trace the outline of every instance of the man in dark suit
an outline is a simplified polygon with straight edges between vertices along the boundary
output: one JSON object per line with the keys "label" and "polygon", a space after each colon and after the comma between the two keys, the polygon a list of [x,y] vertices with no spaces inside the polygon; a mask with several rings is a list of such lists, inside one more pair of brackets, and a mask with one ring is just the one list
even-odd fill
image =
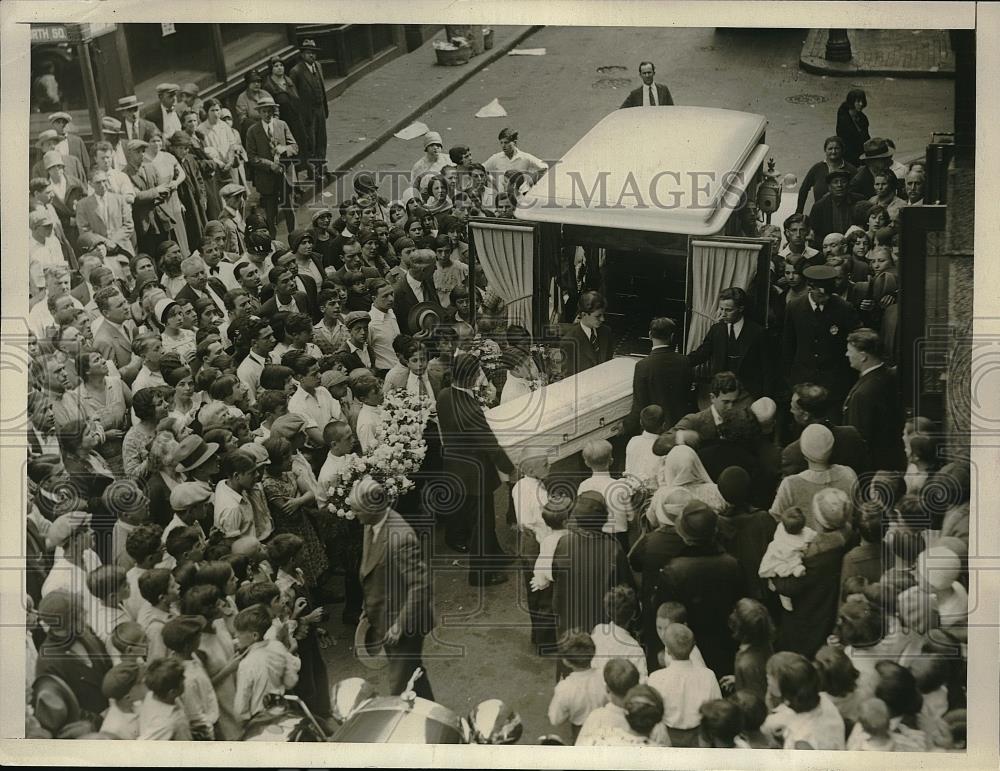
{"label": "man in dark suit", "polygon": [[227,291],[221,280],[215,277],[209,276],[207,263],[200,257],[192,256],[184,259],[181,263],[181,268],[186,284],[176,293],[174,301],[187,300],[193,302],[204,297],[211,298],[222,315],[225,322],[229,322],[228,310],[225,304],[224,298]]}
{"label": "man in dark suit", "polygon": [[420,302],[437,302],[438,296],[433,284],[433,276],[436,269],[435,255],[433,251],[423,249],[413,252],[408,259],[404,258],[406,273],[395,289],[393,309],[402,334],[411,335],[418,330],[410,329],[409,318],[411,309]]}
{"label": "man in dark suit", "polygon": [[327,134],[326,122],[329,117],[329,104],[321,66],[317,60],[318,47],[312,39],[305,39],[299,44],[300,60],[291,70],[289,75],[296,87],[301,107],[300,114],[303,125],[305,137],[303,141],[302,155],[306,160],[308,174],[311,178],[315,176],[323,180],[326,175]]}
{"label": "man in dark suit", "polygon": [[567,376],[573,375],[611,359],[615,350],[611,330],[604,326],[606,302],[603,296],[597,291],[587,291],[580,295],[578,303],[578,322],[563,334],[560,345],[565,361],[564,370]]}
{"label": "man in dark suit", "polygon": [[672,347],[677,327],[671,319],[664,317],[653,318],[650,324],[649,333],[653,345],[649,356],[637,362],[633,378],[633,405],[629,420],[631,432],[637,432],[639,413],[646,407],[652,404],[660,406],[663,411],[665,425],[673,425],[688,412],[691,404],[691,392],[692,374],[688,358],[674,351]]}
{"label": "man in dark suit", "polygon": [[847,358],[851,367],[859,373],[858,379],[846,397],[843,407],[844,423],[857,429],[868,445],[874,468],[880,470],[904,470],[906,466],[902,437],[904,422],[897,377],[882,361],[880,335],[872,329],[861,328],[847,336]]}
{"label": "man in dark suit", "polygon": [[808,381],[827,387],[832,403],[839,404],[853,384],[855,378],[846,360],[846,341],[848,333],[859,326],[857,314],[849,303],[831,292],[838,274],[836,269],[828,266],[813,266],[805,269],[804,273],[808,286],[808,294],[793,301],[786,307],[783,334],[783,364],[789,386]]}
{"label": "man in dark suit", "polygon": [[138,112],[144,103],[134,95],[130,95],[118,99],[118,104],[116,110],[121,116],[122,124],[122,142],[127,144],[128,141],[137,140],[148,142],[157,130],[156,126],[151,122],[141,117]]}
{"label": "man in dark suit", "polygon": [[272,238],[275,237],[279,210],[283,211],[287,229],[289,233],[295,229],[294,196],[288,177],[294,175],[294,166],[283,162],[298,155],[299,148],[287,124],[275,116],[278,106],[269,95],[265,94],[257,100],[257,107],[262,119],[249,124],[246,134],[246,147],[251,178],[260,196]]}
{"label": "man in dark suit", "polygon": [[754,399],[767,394],[769,367],[765,331],[759,324],[745,317],[746,291],[738,287],[728,287],[719,294],[719,321],[712,325],[701,345],[687,356],[690,365],[695,367],[708,361],[711,375],[724,371],[735,373],[746,390]]}
{"label": "man in dark suit", "polygon": [[726,438],[726,422],[731,421],[737,412],[746,411],[751,401],[736,376],[730,372],[721,372],[714,376],[709,390],[710,406],[701,412],[687,414],[657,438],[653,446],[653,453],[661,456],[667,454],[677,444],[686,444],[700,448],[716,443]]}
{"label": "man in dark suit", "polygon": [[177,95],[180,88],[178,84],[165,82],[156,85],[156,90],[158,101],[158,108],[150,115],[151,121],[165,140],[172,136],[183,128],[180,118],[180,113],[177,106]]}
{"label": "man in dark suit", "polygon": [[34,676],[51,675],[59,678],[69,687],[84,713],[81,717],[99,722],[101,713],[109,703],[102,693],[101,686],[104,676],[112,666],[104,645],[85,622],[85,607],[82,596],[65,589],[56,589],[42,597],[38,610],[41,622],[46,631],[46,637],[39,650]]}
{"label": "man in dark suit", "polygon": [[359,573],[363,595],[364,613],[370,625],[369,640],[375,645],[382,644],[388,661],[390,692],[394,696],[403,693],[415,670],[419,667],[425,670],[412,687],[417,696],[433,701],[433,695],[422,659],[423,638],[435,627],[431,577],[421,552],[421,545],[414,531],[397,512],[390,508],[387,493],[379,483],[371,479],[365,479],[356,483],[348,499],[349,506],[364,527],[362,560]]}
{"label": "man in dark suit", "polygon": [[855,204],[862,200],[861,196],[849,191],[848,186],[851,176],[848,170],[841,168],[827,173],[826,178],[829,192],[816,201],[809,214],[809,221],[812,225],[814,244],[818,248],[823,242],[826,236],[831,233],[846,233],[853,223]]}
{"label": "man in dark suit", "polygon": [[469,552],[469,583],[474,586],[499,584],[507,580],[507,576],[496,571],[506,563],[508,558],[501,548],[495,532],[494,492],[499,485],[498,469],[505,473],[511,473],[513,466],[505,453],[499,446],[475,393],[475,389],[486,381],[477,357],[461,353],[454,359],[452,384],[439,393],[437,401],[438,420],[442,436],[443,476],[455,485],[453,513],[447,518],[446,543],[458,552]]}
{"label": "man in dark suit", "polygon": [[272,296],[261,305],[260,314],[263,318],[270,318],[280,311],[290,311],[311,315],[308,297],[304,292],[296,291],[296,275],[286,266],[275,266],[268,274],[270,285],[273,289]]}
{"label": "man in dark suit", "polygon": [[[301,292],[305,294],[308,302],[308,310],[304,312],[311,316],[314,322],[318,321],[321,314],[318,304],[318,287],[313,277],[300,272],[293,253],[287,250],[283,254],[272,258],[273,266],[282,268],[291,272],[294,278],[295,292]],[[273,296],[274,286],[270,281],[270,271],[267,277],[268,283],[261,287],[260,298],[262,302],[266,302]]]}
{"label": "man in dark suit", "polygon": [[[828,418],[830,410],[829,391],[822,386],[811,383],[799,383],[794,386],[791,401],[790,412],[797,425],[802,428],[813,423],[818,423],[827,427],[834,436],[834,444],[830,460],[832,464],[846,465],[853,469],[859,477],[872,469],[867,443],[855,427],[847,425],[834,425]],[[797,438],[783,449],[781,459],[781,476],[790,476],[807,470],[808,464],[801,450],[800,442]]]}
{"label": "man in dark suit", "polygon": [[670,106],[674,104],[671,94],[667,86],[654,83],[655,67],[652,62],[644,61],[639,65],[639,72],[643,85],[631,92],[622,104],[621,108],[652,106]]}

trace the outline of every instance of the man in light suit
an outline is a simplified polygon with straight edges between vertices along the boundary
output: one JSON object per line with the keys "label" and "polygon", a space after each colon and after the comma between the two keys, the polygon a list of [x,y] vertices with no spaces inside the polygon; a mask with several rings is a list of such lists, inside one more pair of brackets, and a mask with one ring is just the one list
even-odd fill
{"label": "man in light suit", "polygon": [[414,252],[408,258],[404,258],[404,266],[407,271],[394,292],[393,308],[402,334],[411,336],[416,330],[411,329],[409,323],[410,310],[420,302],[437,302],[438,296],[433,284],[433,276],[436,269],[435,252],[421,249]]}
{"label": "man in light suit", "polygon": [[103,321],[94,333],[93,347],[106,359],[114,361],[124,381],[129,384],[133,381],[142,365],[142,358],[133,353],[132,344],[136,334],[135,322],[130,319],[130,306],[128,301],[116,287],[106,287],[96,292],[95,301]]}
{"label": "man in light suit", "polygon": [[614,344],[611,331],[604,325],[606,302],[603,296],[597,291],[587,291],[580,295],[578,303],[578,322],[563,334],[560,345],[565,361],[564,370],[567,376],[573,375],[611,359],[614,352]]}
{"label": "man in light suit", "polygon": [[640,63],[639,72],[643,85],[631,92],[622,104],[621,108],[653,106],[672,106],[674,103],[669,90],[665,85],[654,83],[655,67],[652,62],[645,61]]}
{"label": "man in light suit", "polygon": [[719,294],[719,321],[712,325],[700,346],[688,354],[688,360],[693,367],[709,362],[711,376],[724,370],[735,373],[750,395],[756,398],[768,393],[766,377],[768,373],[767,344],[764,329],[754,321],[745,318],[746,291],[738,287],[728,287]]}
{"label": "man in light suit", "polygon": [[650,322],[649,334],[653,344],[650,355],[637,362],[633,378],[633,405],[629,423],[630,432],[637,433],[639,426],[639,413],[649,405],[657,405],[663,410],[663,425],[673,425],[685,415],[691,405],[692,370],[688,358],[672,349],[676,328],[675,322],[665,317],[658,317]]}
{"label": "man in light suit", "polygon": [[317,60],[318,47],[312,39],[304,39],[299,46],[301,59],[291,70],[289,75],[296,87],[301,107],[300,114],[304,129],[302,156],[306,159],[307,173],[310,178],[317,177],[324,180],[326,173],[327,136],[326,122],[329,117],[329,104],[321,66]]}
{"label": "man in light suit", "polygon": [[281,160],[294,158],[300,150],[286,122],[275,117],[279,105],[268,95],[264,94],[257,100],[257,107],[262,119],[249,125],[246,136],[246,147],[251,178],[259,194],[265,213],[271,237],[275,237],[279,210],[283,211],[287,229],[289,233],[295,229],[294,197],[287,175],[294,175],[294,166],[287,167]]}
{"label": "man in light suit", "polygon": [[[414,531],[397,512],[390,508],[386,490],[377,482],[369,478],[356,483],[347,500],[349,506],[364,527],[363,550],[360,571],[365,616],[370,626],[368,640],[375,645],[382,645],[388,660],[390,689],[392,695],[401,694],[417,667],[424,668],[421,658],[424,637],[431,632],[435,625],[430,572],[421,552],[421,546]],[[434,698],[425,670],[412,687],[417,696],[430,700]]]}
{"label": "man in light suit", "polygon": [[78,202],[76,212],[77,225],[81,233],[93,232],[109,239],[130,255],[135,255],[135,232],[131,208],[126,202],[124,196],[111,192],[108,172],[101,170],[92,171],[91,183],[94,193]]}
{"label": "man in light suit", "polygon": [[846,356],[851,367],[859,373],[858,379],[847,395],[843,407],[844,424],[856,428],[869,446],[873,468],[883,470],[905,470],[906,462],[902,440],[902,433],[905,420],[901,407],[899,387],[896,376],[883,362],[879,333],[869,328],[860,328],[848,334]]}

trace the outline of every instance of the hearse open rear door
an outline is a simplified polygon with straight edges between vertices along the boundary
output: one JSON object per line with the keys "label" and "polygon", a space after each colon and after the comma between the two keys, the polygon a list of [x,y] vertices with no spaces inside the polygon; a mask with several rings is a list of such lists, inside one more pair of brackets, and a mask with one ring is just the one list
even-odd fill
{"label": "hearse open rear door", "polygon": [[[469,223],[469,254],[470,280],[473,280],[477,265],[481,266],[491,290],[501,297],[506,304],[507,324],[522,325],[537,337],[543,326],[547,324],[554,311],[554,301],[551,274],[544,266],[540,246],[540,225],[524,221],[473,217]],[[471,303],[472,313],[476,314],[476,303]],[[470,294],[474,291],[470,283]]]}
{"label": "hearse open rear door", "polygon": [[684,320],[682,351],[686,354],[698,347],[717,318],[718,296],[723,289],[736,286],[747,291],[748,297],[746,316],[766,328],[767,324],[770,281],[769,275],[771,242],[767,239],[713,236],[700,237],[690,236],[688,242],[687,275],[687,307]]}

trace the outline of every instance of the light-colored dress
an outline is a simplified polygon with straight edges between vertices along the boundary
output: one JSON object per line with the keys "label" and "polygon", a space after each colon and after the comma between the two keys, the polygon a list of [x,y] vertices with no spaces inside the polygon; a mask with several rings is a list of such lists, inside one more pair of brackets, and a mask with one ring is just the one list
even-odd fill
{"label": "light-colored dress", "polygon": [[181,328],[179,337],[172,337],[165,332],[161,334],[162,350],[163,354],[172,352],[177,354],[182,362],[186,362],[189,356],[193,355],[197,348],[195,331]]}
{"label": "light-colored dress", "polygon": [[[155,185],[166,185],[176,180],[182,184],[186,179],[186,175],[178,160],[168,152],[160,150],[152,160],[147,155],[144,159],[155,173],[153,181]],[[187,241],[187,237],[184,225],[183,211],[178,193],[175,189],[160,208],[169,215],[174,225],[174,234],[183,254],[190,254],[192,250]]]}

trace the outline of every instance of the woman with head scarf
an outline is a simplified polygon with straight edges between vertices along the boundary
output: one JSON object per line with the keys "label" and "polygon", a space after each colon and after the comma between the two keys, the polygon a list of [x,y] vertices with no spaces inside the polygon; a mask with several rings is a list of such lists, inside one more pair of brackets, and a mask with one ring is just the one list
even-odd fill
{"label": "woman with head scarf", "polygon": [[[701,501],[717,514],[725,510],[727,505],[695,451],[687,445],[677,445],[665,456],[658,473],[659,488],[685,488],[694,499]],[[652,516],[647,510],[647,517]]]}

